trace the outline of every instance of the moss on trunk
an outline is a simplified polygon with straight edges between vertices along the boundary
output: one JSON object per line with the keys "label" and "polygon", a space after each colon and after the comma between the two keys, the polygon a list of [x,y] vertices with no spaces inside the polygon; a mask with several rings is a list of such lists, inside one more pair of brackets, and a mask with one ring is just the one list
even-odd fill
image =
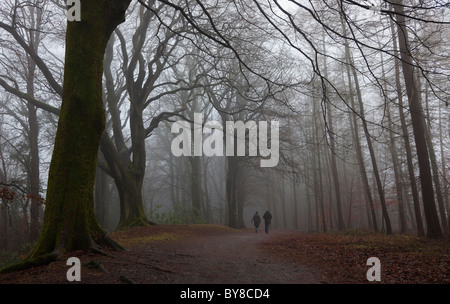
{"label": "moss on trunk", "polygon": [[120,220],[118,226],[115,230],[121,230],[132,227],[142,226],[146,226],[152,223],[147,218],[145,213],[142,196],[140,183],[134,179],[130,176],[129,176],[120,183],[115,182],[119,190],[120,201],[121,209]]}
{"label": "moss on trunk", "polygon": [[95,247],[95,244],[106,240],[106,235],[98,224],[94,212],[94,185],[98,151],[100,138],[105,126],[105,117],[102,99],[102,88],[103,58],[107,42],[112,32],[124,19],[124,14],[131,0],[112,0],[90,1],[81,1],[81,22],[68,22],[66,37],[66,49],[62,106],[58,126],[49,174],[44,221],[40,238],[36,246],[24,263],[31,265],[41,257],[59,251],[85,250]]}

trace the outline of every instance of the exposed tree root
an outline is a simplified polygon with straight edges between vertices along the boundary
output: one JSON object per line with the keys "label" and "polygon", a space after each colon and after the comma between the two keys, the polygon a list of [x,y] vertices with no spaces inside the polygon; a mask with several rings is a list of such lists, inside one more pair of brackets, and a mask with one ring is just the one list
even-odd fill
{"label": "exposed tree root", "polygon": [[151,225],[156,225],[158,224],[144,217],[143,217],[134,221],[124,222],[119,223],[119,224],[115,230],[118,231],[127,230],[125,229],[136,227],[143,227]]}
{"label": "exposed tree root", "polygon": [[105,244],[115,250],[124,250],[126,251],[127,249],[116,242],[109,237],[107,236],[105,236],[103,241],[104,241]]}
{"label": "exposed tree root", "polygon": [[45,254],[33,259],[27,259],[22,262],[12,265],[0,270],[0,274],[8,273],[26,269],[39,266],[50,264],[52,262],[56,261],[58,257],[58,254],[54,253],[49,253],[51,254]]}
{"label": "exposed tree root", "polygon": [[[52,252],[47,254],[40,255],[36,257],[29,256],[23,261],[12,265],[0,270],[0,274],[8,273],[22,270],[30,268],[49,264],[56,261],[58,257],[62,256],[64,251],[63,248],[58,248]],[[109,236],[104,235],[99,241],[99,243],[107,247],[111,248],[115,250],[128,250],[113,240]],[[98,244],[91,239],[90,244],[88,250],[102,255],[109,256]]]}
{"label": "exposed tree root", "polygon": [[103,272],[108,272],[100,262],[93,260],[92,260],[87,263],[86,263],[82,265],[92,269],[97,269],[102,271]]}
{"label": "exposed tree root", "polygon": [[121,275],[119,279],[124,282],[131,284],[135,284],[135,282],[127,277],[123,275]]}

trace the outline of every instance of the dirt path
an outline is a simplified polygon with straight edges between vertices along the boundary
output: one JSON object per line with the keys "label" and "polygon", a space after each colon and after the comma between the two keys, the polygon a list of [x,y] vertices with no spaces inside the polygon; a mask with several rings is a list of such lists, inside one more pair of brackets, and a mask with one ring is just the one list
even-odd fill
{"label": "dirt path", "polygon": [[[269,254],[264,251],[264,244],[288,236],[294,233],[274,230],[267,234],[263,232],[256,233],[252,230],[235,231],[210,229],[188,226],[175,228],[169,227],[147,228],[126,232],[121,236],[123,240],[130,240],[134,242],[129,251],[108,251],[109,256],[83,252],[75,253],[83,266],[81,270],[81,284],[94,284],[98,283],[113,284],[132,282],[139,284],[307,284],[318,284],[326,280],[317,269],[311,266],[297,264],[291,261],[283,260],[275,254]],[[66,276],[68,268],[65,257],[52,264],[10,274],[0,275],[0,283],[68,283]],[[94,269],[85,265],[92,261],[96,261],[103,266],[104,270]]]}
{"label": "dirt path", "polygon": [[[243,232],[221,234],[209,236],[196,237],[185,242],[177,242],[176,246],[167,246],[165,253],[169,257],[166,262],[169,269],[173,269],[178,274],[169,277],[170,283],[219,284],[246,284],[250,283],[259,284],[306,284],[310,283],[317,284],[325,281],[319,271],[310,266],[304,265],[297,265],[289,261],[284,261],[264,251],[263,243],[278,239],[293,232],[272,231],[269,235],[261,232],[255,234],[251,229]],[[162,284],[168,278],[167,273],[164,277]]]}

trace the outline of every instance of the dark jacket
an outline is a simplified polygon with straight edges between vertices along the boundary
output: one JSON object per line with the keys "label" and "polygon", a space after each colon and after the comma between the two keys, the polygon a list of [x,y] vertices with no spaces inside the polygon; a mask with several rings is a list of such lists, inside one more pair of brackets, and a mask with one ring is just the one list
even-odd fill
{"label": "dark jacket", "polygon": [[260,224],[261,220],[259,214],[255,214],[252,219],[252,224],[253,222],[255,226],[258,226]]}
{"label": "dark jacket", "polygon": [[263,218],[265,221],[270,223],[270,220],[271,222],[272,217],[271,213],[268,211],[266,211],[263,216]]}

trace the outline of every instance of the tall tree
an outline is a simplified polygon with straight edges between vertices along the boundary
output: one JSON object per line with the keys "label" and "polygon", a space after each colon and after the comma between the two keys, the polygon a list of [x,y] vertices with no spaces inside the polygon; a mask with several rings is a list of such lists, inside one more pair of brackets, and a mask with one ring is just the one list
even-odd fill
{"label": "tall tree", "polygon": [[98,224],[94,212],[94,187],[100,138],[105,126],[105,117],[102,98],[103,57],[109,37],[116,27],[125,20],[125,13],[132,0],[103,0],[95,1],[81,0],[81,21],[68,21],[66,35],[64,78],[62,105],[50,168],[43,227],[38,243],[27,258],[21,264],[11,266],[6,271],[48,262],[56,259],[58,250],[67,251],[93,249],[108,239],[105,233]]}
{"label": "tall tree", "polygon": [[[326,104],[327,122],[326,120],[329,136],[329,142],[331,153],[330,157],[331,159],[331,167],[334,184],[334,188],[336,200],[337,214],[337,220],[338,230],[344,230],[345,226],[342,214],[342,204],[339,174],[337,166],[336,145],[336,140],[335,138],[333,121],[332,106],[331,102],[328,98],[328,96],[325,96]],[[324,56],[324,76],[328,79],[328,72],[327,65],[326,56]],[[324,44],[324,53],[326,54]],[[324,41],[325,44],[325,38]]]}
{"label": "tall tree", "polygon": [[413,56],[412,56],[406,23],[404,7],[402,0],[394,0],[393,3],[397,27],[400,55],[402,62],[403,73],[407,94],[409,101],[409,107],[411,115],[414,138],[416,146],[420,173],[420,181],[422,189],[422,196],[427,228],[427,237],[442,237],[443,233],[440,226],[436,208],[433,188],[429,154],[426,137],[426,128],[424,118],[423,108],[419,98],[419,93],[414,70]]}
{"label": "tall tree", "polygon": [[[14,59],[9,58],[6,51],[1,63],[6,67],[16,64],[17,68],[13,70],[1,75],[0,85],[17,97],[26,104],[23,111],[8,109],[5,107],[11,116],[15,118],[22,126],[25,132],[25,138],[28,148],[27,155],[23,162],[27,176],[27,183],[26,187],[29,193],[30,199],[26,202],[30,202],[30,213],[28,217],[27,213],[29,208],[23,208],[28,226],[28,240],[32,242],[36,241],[39,236],[40,228],[41,203],[40,202],[40,169],[39,148],[38,144],[39,134],[38,111],[36,105],[26,100],[36,98],[35,91],[39,76],[37,75],[39,58],[39,50],[42,40],[45,36],[44,23],[44,15],[48,5],[48,1],[32,1],[21,9],[17,5],[10,8],[13,12],[9,25],[0,21],[0,27],[10,33],[15,42],[19,43],[25,50],[24,56],[13,57]],[[11,43],[6,40],[1,44],[12,52],[19,52],[12,46],[7,46]],[[20,91],[19,87],[23,82],[25,87],[24,92]],[[12,76],[15,70],[19,74],[15,77]],[[15,84],[12,88],[7,82]],[[26,118],[20,118],[23,114]]]}
{"label": "tall tree", "polygon": [[[382,184],[377,162],[373,146],[372,139],[368,127],[368,122],[365,117],[364,105],[363,100],[362,94],[356,69],[354,65],[353,58],[350,56],[347,60],[351,67],[351,71],[353,75],[354,84],[359,108],[358,111],[358,115],[361,119],[362,124],[368,147],[372,165],[374,175],[382,209],[383,218],[386,225],[386,234],[392,234],[392,230],[391,223],[386,205],[384,189]],[[346,29],[344,24],[341,20],[344,34],[346,37]],[[345,11],[341,8],[342,15]]]}
{"label": "tall tree", "polygon": [[[389,143],[392,161],[392,165],[394,172],[395,184],[397,199],[397,203],[399,208],[398,213],[399,217],[400,233],[405,233],[407,229],[406,215],[404,210],[403,195],[402,187],[403,179],[400,165],[398,159],[398,155],[394,133],[394,129],[393,118],[391,114],[391,109],[390,101],[386,99],[386,115],[388,120],[389,138]],[[384,91],[387,92],[386,83],[386,78],[384,66],[384,60],[382,57],[381,60],[382,76],[385,80],[384,85]]]}
{"label": "tall tree", "polygon": [[[28,113],[29,134],[30,152],[29,181],[29,191],[31,195],[30,228],[30,241],[33,242],[38,239],[40,232],[40,224],[39,220],[40,216],[41,206],[39,198],[40,183],[39,168],[39,149],[38,145],[39,129],[37,114],[37,107],[30,103],[27,103]],[[33,6],[30,6],[29,11],[32,21],[31,28],[36,29],[29,32],[29,44],[35,53],[38,53],[38,47],[40,43],[40,30],[42,15],[42,10]],[[34,97],[34,86],[35,72],[37,67],[36,64],[29,54],[27,56],[28,69],[27,80],[27,95]]]}
{"label": "tall tree", "polygon": [[[433,177],[434,187],[436,195],[437,204],[439,208],[439,215],[440,213],[442,227],[444,231],[448,230],[445,207],[444,202],[444,197],[443,193],[441,189],[440,176],[441,174],[438,167],[437,159],[434,147],[433,140],[433,136],[431,130],[431,120],[429,108],[429,95],[427,81],[425,84],[425,95],[426,115],[426,119],[428,123],[425,122],[426,137],[428,148],[428,152],[430,156],[431,168]],[[417,81],[420,87],[420,77],[417,77]]]}
{"label": "tall tree", "polygon": [[416,180],[411,147],[408,129],[406,121],[405,108],[403,98],[402,85],[400,79],[401,73],[400,69],[401,63],[398,52],[398,45],[394,23],[391,19],[390,24],[391,32],[393,36],[393,47],[395,56],[394,61],[395,60],[394,66],[395,70],[395,84],[398,103],[399,114],[400,118],[402,133],[406,155],[406,160],[411,191],[413,199],[414,212],[417,232],[419,236],[424,236],[425,232],[422,219],[419,194]]}
{"label": "tall tree", "polygon": [[[6,198],[2,196],[1,198],[0,213],[0,250],[8,250],[8,202]],[[0,180],[3,184],[8,182],[7,178],[7,174],[5,161],[3,153],[3,145],[0,137],[0,163],[1,161],[0,170]],[[0,120],[0,129],[1,131],[3,122],[4,121]]]}

